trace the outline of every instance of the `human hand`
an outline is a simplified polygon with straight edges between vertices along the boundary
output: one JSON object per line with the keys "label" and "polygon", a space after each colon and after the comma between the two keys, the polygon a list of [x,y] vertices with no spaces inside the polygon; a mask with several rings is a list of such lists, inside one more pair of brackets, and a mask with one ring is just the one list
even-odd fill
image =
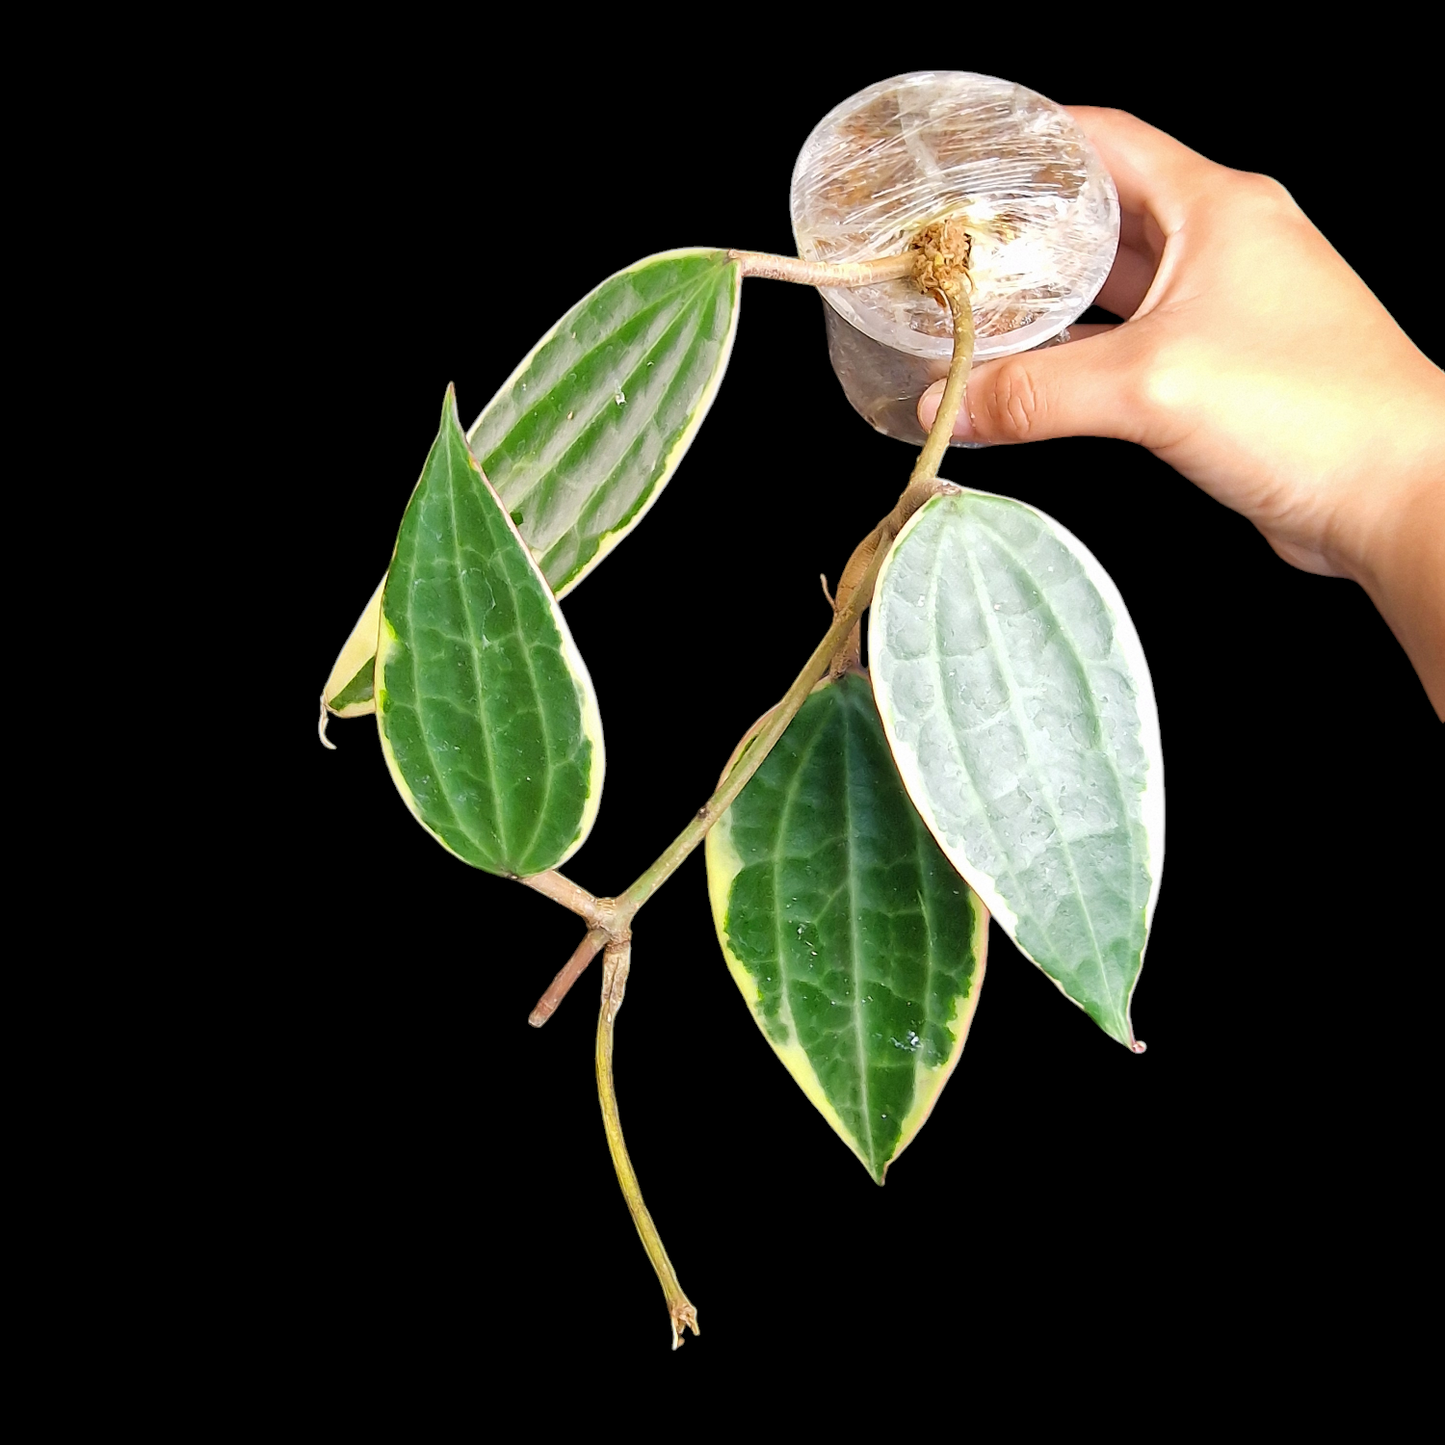
{"label": "human hand", "polygon": [[[1422,354],[1277,181],[1217,165],[1127,113],[1070,106],[1115,179],[1122,207],[1120,250],[1097,304],[1127,321],[1118,326],[1078,326],[1071,343],[981,364],[973,373],[955,436],[994,444],[1083,434],[1119,438],[1144,445],[1218,500],[1249,518],[1283,559],[1311,573],[1352,577],[1366,588],[1411,657],[1438,711],[1445,717],[1445,374]],[[942,383],[923,394],[918,415],[926,427],[936,411]]]}

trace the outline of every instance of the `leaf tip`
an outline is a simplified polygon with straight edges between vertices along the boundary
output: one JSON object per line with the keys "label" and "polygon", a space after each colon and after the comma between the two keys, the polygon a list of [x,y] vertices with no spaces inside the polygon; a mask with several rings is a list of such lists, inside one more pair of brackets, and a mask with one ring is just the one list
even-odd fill
{"label": "leaf tip", "polygon": [[1145,1052],[1147,1048],[1146,1042],[1136,1039],[1127,1046],[1133,1054],[1141,1054]]}
{"label": "leaf tip", "polygon": [[337,750],[336,744],[327,737],[327,727],[329,719],[329,711],[323,692],[320,702],[320,712],[318,722],[318,738],[325,749],[333,751]]}

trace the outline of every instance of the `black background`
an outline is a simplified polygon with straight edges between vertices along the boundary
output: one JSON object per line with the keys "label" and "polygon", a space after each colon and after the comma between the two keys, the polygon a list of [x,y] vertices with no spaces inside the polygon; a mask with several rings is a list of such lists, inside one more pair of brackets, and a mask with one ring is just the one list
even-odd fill
{"label": "black background", "polygon": [[[804,136],[831,106],[878,78],[934,65],[1005,75],[1059,100],[1126,107],[1220,162],[1276,175],[1437,361],[1436,319],[1391,199],[1412,193],[1424,147],[1406,109],[1362,102],[1348,45],[1325,59],[1232,46],[1206,26],[1186,51],[958,40],[810,42],[713,15],[713,49],[687,36],[660,82],[640,56],[539,29],[523,58],[478,34],[439,35],[429,57],[341,39],[282,73],[270,121],[286,139],[259,228],[274,281],[273,413],[295,436],[264,465],[301,526],[262,561],[286,597],[286,687],[264,714],[289,781],[252,806],[266,841],[266,892],[286,904],[276,954],[258,959],[251,987],[256,1087],[240,1116],[275,1325],[257,1368],[327,1396],[485,1415],[491,1392],[519,1392],[545,1412],[602,1369],[626,1399],[665,1384],[700,1402],[747,1396],[753,1384],[904,1399],[925,1355],[951,1362],[946,1411],[994,1352],[1021,1357],[1127,1417],[1137,1371],[1265,1382],[1278,1402],[1301,1380],[1272,1355],[1276,1334],[1319,1340],[1318,1369],[1359,1322],[1409,1232],[1425,1024],[1411,1004],[1416,979],[1436,968],[1441,729],[1402,652],[1359,588],[1289,570],[1251,528],[1141,450],[1089,438],[948,456],[947,477],[1035,504],[1077,533],[1112,573],[1132,611],[1154,674],[1166,758],[1169,851],[1155,925],[1134,1011],[1142,1058],[1108,1040],[992,929],[987,983],[964,1058],[929,1123],[879,1190],[795,1088],[749,1018],[715,943],[699,853],[641,914],[617,1046],[621,1115],[645,1193],[705,1332],[672,1358],[663,1303],[613,1180],[593,1091],[594,971],[539,1032],[525,1018],[582,931],[560,908],[451,859],[412,822],[386,775],[371,719],[331,723],[335,754],[316,746],[313,698],[380,573],[452,381],[468,424],[541,331],[601,278],[647,253],[690,244],[789,251],[788,178]],[[625,888],[705,798],[739,735],[782,691],[829,621],[819,587],[900,491],[912,456],[852,413],[827,363],[819,298],[802,288],[748,282],[731,370],[693,449],[647,521],[564,605],[598,691],[607,739],[607,785],[596,830],[565,871],[599,894]]]}

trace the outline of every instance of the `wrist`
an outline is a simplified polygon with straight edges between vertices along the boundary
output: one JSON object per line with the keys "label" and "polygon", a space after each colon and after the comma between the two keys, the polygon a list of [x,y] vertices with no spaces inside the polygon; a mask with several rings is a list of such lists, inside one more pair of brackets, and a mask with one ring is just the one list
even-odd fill
{"label": "wrist", "polygon": [[1413,354],[1404,367],[1396,355],[1378,369],[1390,378],[1390,386],[1368,389],[1359,395],[1348,426],[1333,438],[1341,468],[1325,489],[1337,499],[1321,539],[1324,554],[1338,574],[1350,577],[1369,589],[1383,585],[1399,563],[1401,553],[1410,553],[1417,541],[1412,530],[1431,521],[1445,477],[1445,374],[1399,335]]}
{"label": "wrist", "polygon": [[[1422,465],[1396,494],[1387,513],[1380,518],[1369,551],[1350,572],[1365,590],[1410,659],[1438,716],[1445,720],[1445,456],[1437,455],[1431,465]],[[1437,451],[1445,451],[1444,433]]]}

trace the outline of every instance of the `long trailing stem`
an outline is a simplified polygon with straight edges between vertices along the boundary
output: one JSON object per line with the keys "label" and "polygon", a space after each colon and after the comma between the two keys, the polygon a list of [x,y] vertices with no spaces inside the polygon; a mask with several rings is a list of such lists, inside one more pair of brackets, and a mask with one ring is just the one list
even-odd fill
{"label": "long trailing stem", "polygon": [[595,1054],[597,1082],[605,1131],[618,1180],[639,1236],[661,1284],[667,1301],[672,1331],[672,1349],[680,1348],[687,1328],[700,1335],[696,1309],[684,1293],[643,1197],[622,1133],[613,1077],[614,1024],[623,999],[630,965],[630,941],[610,943],[605,950],[601,1004],[599,1012]]}
{"label": "long trailing stem", "polygon": [[968,235],[945,224],[922,231],[907,255],[832,267],[745,252],[729,252],[746,275],[775,277],[815,285],[858,285],[909,275],[948,304],[954,319],[954,349],[944,393],[926,444],[894,509],[857,548],[837,586],[833,622],[778,705],[764,718],[757,733],[744,743],[713,795],[659,857],[618,899],[598,898],[552,869],[520,881],[582,915],[590,926],[587,934],[533,1011],[528,1022],[537,1027],[544,1023],[599,949],[604,951],[602,991],[595,1048],[596,1076],[607,1141],[624,1199],[667,1299],[674,1351],[682,1344],[687,1328],[700,1335],[696,1309],[683,1291],[643,1196],[623,1138],[613,1076],[614,1027],[630,968],[631,922],[638,910],[693,851],[764,762],[820,679],[858,661],[862,618],[892,542],[923,501],[944,488],[936,476],[964,397],[974,344],[967,269]]}

